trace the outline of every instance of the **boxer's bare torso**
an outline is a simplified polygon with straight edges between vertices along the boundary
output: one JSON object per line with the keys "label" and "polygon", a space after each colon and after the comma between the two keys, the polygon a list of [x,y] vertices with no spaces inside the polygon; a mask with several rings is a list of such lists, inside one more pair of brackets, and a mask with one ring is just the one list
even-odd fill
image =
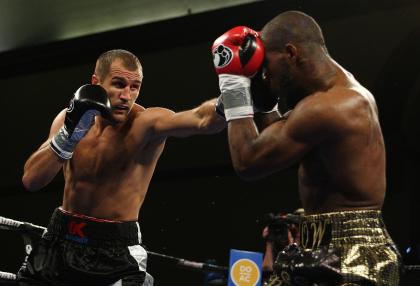
{"label": "boxer's bare torso", "polygon": [[337,79],[337,84],[327,91],[315,94],[303,100],[302,104],[296,107],[296,112],[301,112],[305,117],[305,108],[318,107],[318,112],[325,112],[324,120],[325,127],[318,130],[327,133],[322,142],[307,153],[302,160],[299,170],[299,187],[302,204],[307,214],[356,209],[380,209],[383,203],[386,185],[385,178],[385,148],[378,117],[376,104],[370,92],[362,86],[349,74],[343,70],[339,69]]}
{"label": "boxer's bare torso", "polygon": [[[145,112],[143,107],[135,105],[127,121],[120,125],[116,126],[108,124],[101,118],[97,117],[94,124],[84,139],[78,145],[71,160],[64,164],[65,185],[64,189],[63,208],[71,212],[86,214],[95,217],[126,221],[136,220],[145,196],[157,162],[164,148],[165,137],[150,138],[147,129],[151,124],[147,122],[149,113],[154,111]],[[158,108],[155,112],[164,112]]]}

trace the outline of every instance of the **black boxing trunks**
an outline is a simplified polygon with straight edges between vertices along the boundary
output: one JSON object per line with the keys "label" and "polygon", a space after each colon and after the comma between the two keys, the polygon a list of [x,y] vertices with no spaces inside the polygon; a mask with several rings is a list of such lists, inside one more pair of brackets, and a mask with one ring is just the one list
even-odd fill
{"label": "black boxing trunks", "polygon": [[138,222],[121,222],[105,220],[67,212],[57,207],[51,218],[47,230],[38,244],[36,244],[18,274],[19,285],[99,285],[104,286],[119,285],[123,286],[134,285],[152,285],[154,279],[146,273],[147,253],[141,245],[141,235]]}
{"label": "black boxing trunks", "polygon": [[399,278],[401,262],[399,253],[394,243],[388,233],[379,210],[361,210],[308,215],[303,217],[299,227],[301,238],[300,245],[290,245],[278,254],[274,267],[274,273],[266,284],[271,286],[288,285],[344,285],[348,286],[365,285],[375,285],[394,286],[399,285]]}

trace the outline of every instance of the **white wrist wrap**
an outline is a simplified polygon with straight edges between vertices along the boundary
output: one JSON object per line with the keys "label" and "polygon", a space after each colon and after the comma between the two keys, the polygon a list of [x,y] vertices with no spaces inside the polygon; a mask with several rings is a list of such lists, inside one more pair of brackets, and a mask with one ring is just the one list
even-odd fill
{"label": "white wrist wrap", "polygon": [[219,85],[222,95],[222,99],[224,107],[224,111],[226,119],[226,121],[243,118],[249,117],[253,117],[254,112],[252,102],[250,90],[250,79],[244,76],[228,74],[219,74]]}
{"label": "white wrist wrap", "polygon": [[67,160],[71,158],[73,154],[73,150],[75,145],[69,139],[69,135],[65,127],[63,126],[62,126],[55,136],[51,139],[50,143],[50,147],[54,153],[55,153],[60,157],[65,160]]}

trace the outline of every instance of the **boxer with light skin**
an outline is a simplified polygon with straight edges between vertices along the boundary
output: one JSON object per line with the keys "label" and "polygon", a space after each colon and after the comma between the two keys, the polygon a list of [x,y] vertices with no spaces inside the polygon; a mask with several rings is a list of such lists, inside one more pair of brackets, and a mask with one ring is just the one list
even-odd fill
{"label": "boxer with light skin", "polygon": [[[91,84],[81,87],[76,93],[69,108],[61,111],[53,121],[48,139],[41,146],[26,162],[22,181],[27,190],[36,191],[47,185],[62,168],[65,180],[63,201],[61,207],[56,209],[51,219],[48,231],[39,247],[30,254],[28,266],[20,272],[21,285],[39,285],[35,282],[69,285],[76,285],[76,281],[84,281],[88,285],[109,285],[121,280],[123,285],[151,285],[151,279],[146,272],[146,253],[140,245],[141,241],[139,226],[137,222],[140,209],[143,203],[158,160],[164,149],[167,137],[185,137],[198,134],[212,134],[224,130],[226,122],[214,112],[215,99],[207,101],[193,109],[176,113],[168,109],[158,107],[146,108],[136,103],[143,80],[142,66],[136,56],[126,50],[112,50],[102,54],[97,61]],[[91,250],[99,256],[100,251],[107,251],[110,242],[119,256],[107,253],[107,259],[101,261],[102,265],[84,265],[82,262],[93,258],[84,256]],[[35,271],[34,262],[44,259],[44,263]],[[67,246],[66,251],[54,245],[58,241]],[[87,250],[82,253],[76,251],[81,243]],[[50,266],[51,257],[57,258],[60,262]],[[62,262],[63,252],[72,259]],[[50,251],[45,260],[45,251]],[[54,270],[59,274],[51,275]],[[96,250],[99,244],[101,250]],[[67,267],[73,267],[71,272]],[[125,257],[123,262],[121,256]]]}
{"label": "boxer with light skin", "polygon": [[[321,29],[314,19],[302,12],[288,11],[277,16],[266,24],[259,35],[260,39],[256,43],[264,47],[264,63],[255,70],[250,72],[234,62],[226,67],[221,68],[216,65],[224,111],[228,125],[229,146],[234,168],[240,177],[246,180],[258,179],[299,164],[298,178],[300,198],[306,214],[301,225],[303,247],[315,250],[325,247],[330,252],[339,251],[336,273],[341,275],[338,280],[325,285],[364,285],[368,283],[375,285],[399,285],[399,254],[385,228],[381,215],[381,209],[384,201],[386,185],[385,170],[385,148],[378,117],[378,110],[373,95],[331,57],[327,50]],[[285,98],[292,110],[287,118],[274,111],[267,115],[266,124],[260,129],[256,127],[252,97]],[[215,41],[215,46],[225,45],[234,51],[241,51],[248,36],[256,33],[249,28],[249,32],[243,34],[242,41],[232,40],[238,38],[229,31]],[[305,267],[304,262],[291,268],[277,271],[289,271],[289,279],[305,279],[310,283],[320,283]],[[249,74],[256,74],[259,70],[261,77],[251,79],[262,82],[266,88],[265,94],[251,94]],[[272,285],[283,285],[275,283],[293,283],[293,281],[280,281],[281,273],[277,272]],[[301,269],[298,276],[290,269]],[[243,53],[234,53],[236,57],[241,57]]]}

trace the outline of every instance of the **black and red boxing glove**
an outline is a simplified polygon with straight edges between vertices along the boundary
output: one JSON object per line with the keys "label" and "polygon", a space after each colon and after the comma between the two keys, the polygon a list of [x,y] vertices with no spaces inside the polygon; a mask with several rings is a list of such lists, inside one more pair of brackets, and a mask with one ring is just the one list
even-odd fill
{"label": "black and red boxing glove", "polygon": [[218,74],[233,74],[251,77],[260,69],[264,59],[264,49],[258,32],[245,26],[238,26],[228,31],[215,40],[212,47],[214,65]]}
{"label": "black and red boxing glove", "polygon": [[250,88],[251,83],[250,78],[259,71],[264,59],[264,48],[259,37],[259,33],[252,29],[244,26],[238,26],[228,31],[215,40],[212,46],[213,60],[216,72],[219,76],[219,83],[224,109],[225,116],[227,121],[253,116],[253,109]]}

